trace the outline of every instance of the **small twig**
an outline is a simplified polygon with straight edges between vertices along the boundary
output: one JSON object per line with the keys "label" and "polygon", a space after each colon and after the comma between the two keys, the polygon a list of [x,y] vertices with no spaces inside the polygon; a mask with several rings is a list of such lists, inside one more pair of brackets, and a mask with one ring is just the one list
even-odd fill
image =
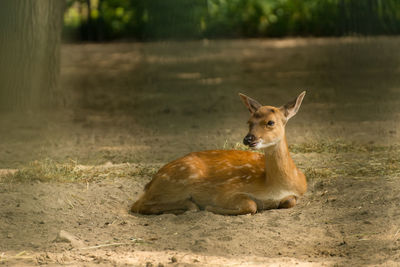
{"label": "small twig", "polygon": [[26,254],[26,251],[21,251],[23,252],[20,252],[14,256],[10,256],[8,257],[4,255],[6,254],[2,253],[0,256],[0,263],[2,263],[10,260],[21,259],[32,259],[33,261],[33,257],[31,256],[22,256]]}
{"label": "small twig", "polygon": [[27,253],[25,252],[27,251],[23,251],[15,255],[15,257],[19,257]]}
{"label": "small twig", "polygon": [[72,197],[82,205],[83,205],[83,201],[82,203],[83,199],[84,198],[81,198],[74,194],[70,194],[71,198]]}
{"label": "small twig", "polygon": [[397,235],[398,235],[400,231],[400,227],[396,232],[393,238],[394,241],[396,241]]}
{"label": "small twig", "polygon": [[101,244],[99,245],[86,247],[76,248],[78,250],[82,250],[95,249],[104,247],[119,246],[125,245],[129,245],[133,243],[138,243],[145,242],[140,238],[133,238],[132,237],[131,242],[117,243]]}
{"label": "small twig", "polygon": [[33,257],[29,256],[9,256],[11,257],[0,258],[0,263],[1,263],[11,260],[19,260],[28,259],[33,260]]}
{"label": "small twig", "polygon": [[112,243],[108,244],[104,244],[93,246],[78,248],[76,249],[82,250],[95,249],[105,247],[117,246],[126,245],[133,244],[131,243]]}
{"label": "small twig", "polygon": [[67,198],[66,199],[67,203],[69,204],[72,209],[74,209],[75,208],[72,202]]}

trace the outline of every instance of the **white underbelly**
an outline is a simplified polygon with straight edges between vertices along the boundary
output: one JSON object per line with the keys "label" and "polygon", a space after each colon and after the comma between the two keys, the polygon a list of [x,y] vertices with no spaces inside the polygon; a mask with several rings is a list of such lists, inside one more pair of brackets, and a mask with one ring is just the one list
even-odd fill
{"label": "white underbelly", "polygon": [[271,191],[263,193],[254,194],[253,197],[260,201],[280,201],[286,197],[291,196],[299,196],[295,192],[287,190],[282,190],[272,191],[271,189]]}

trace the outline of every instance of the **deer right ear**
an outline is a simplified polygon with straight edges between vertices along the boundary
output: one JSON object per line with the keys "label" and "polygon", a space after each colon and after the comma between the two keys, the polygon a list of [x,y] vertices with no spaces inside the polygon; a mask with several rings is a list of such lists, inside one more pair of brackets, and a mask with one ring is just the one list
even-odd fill
{"label": "deer right ear", "polygon": [[239,95],[241,98],[246,107],[247,107],[252,114],[256,112],[262,105],[255,100],[243,94],[239,93]]}

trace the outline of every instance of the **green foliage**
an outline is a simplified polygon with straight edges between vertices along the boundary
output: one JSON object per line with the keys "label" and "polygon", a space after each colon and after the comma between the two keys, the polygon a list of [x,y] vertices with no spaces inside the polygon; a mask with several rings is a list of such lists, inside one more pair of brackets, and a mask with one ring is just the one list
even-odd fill
{"label": "green foliage", "polygon": [[167,0],[67,0],[68,7],[65,16],[65,34],[73,39],[88,40],[106,40],[125,37],[140,39],[191,38],[214,37],[253,37],[276,36],[333,36],[353,34],[400,34],[400,0],[326,0],[322,1],[312,0]]}

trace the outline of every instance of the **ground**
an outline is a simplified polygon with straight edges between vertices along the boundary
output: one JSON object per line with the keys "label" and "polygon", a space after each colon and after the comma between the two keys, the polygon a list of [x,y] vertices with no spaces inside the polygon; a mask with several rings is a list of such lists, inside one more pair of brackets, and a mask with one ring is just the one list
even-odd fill
{"label": "ground", "polygon": [[[15,266],[47,265],[92,266],[129,265],[138,266],[214,266],[229,265],[322,266],[375,265],[396,266],[400,264],[400,182],[400,123],[400,56],[397,52],[400,38],[374,38],[186,41],[182,42],[126,43],[64,45],[62,49],[61,83],[59,97],[64,108],[45,113],[0,114],[0,264]],[[242,92],[265,104],[278,106],[294,98],[303,90],[308,90],[300,111],[289,123],[286,130],[292,156],[296,164],[307,176],[309,189],[296,207],[286,210],[272,210],[244,216],[223,216],[203,211],[172,215],[145,216],[129,213],[129,209],[151,177],[160,166],[191,151],[210,149],[245,149],[240,144],[247,131],[246,121],[249,115],[236,93]],[[69,241],[59,236],[61,230],[72,236]]]}

